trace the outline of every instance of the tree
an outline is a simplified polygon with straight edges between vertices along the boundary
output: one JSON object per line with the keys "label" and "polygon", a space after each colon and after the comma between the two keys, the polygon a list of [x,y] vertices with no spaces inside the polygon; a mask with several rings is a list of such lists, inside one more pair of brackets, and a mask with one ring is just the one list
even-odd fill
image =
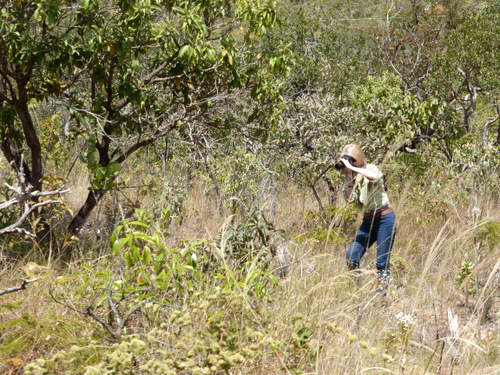
{"label": "tree", "polygon": [[254,114],[246,120],[254,125],[273,114],[274,101],[278,96],[276,75],[286,72],[286,60],[259,51],[262,36],[276,21],[275,3],[269,0],[221,1],[189,0],[166,1],[50,0],[14,1],[0,0],[1,11],[0,28],[0,129],[2,136],[1,148],[8,161],[18,165],[24,153],[29,152],[30,165],[24,165],[27,181],[41,192],[44,172],[42,164],[44,151],[40,146],[38,125],[29,106],[35,103],[40,107],[50,101],[71,114],[72,121],[69,128],[73,136],[85,138],[86,148],[82,155],[93,178],[87,199],[69,224],[69,231],[76,233],[105,193],[114,187],[122,165],[133,153],[189,123],[198,123],[209,128],[225,128],[241,124],[228,123],[225,113],[238,100],[253,104]]}
{"label": "tree", "polygon": [[[448,109],[440,116],[437,123],[441,130],[440,137],[445,145],[440,145],[449,160],[453,160],[453,141],[466,134],[475,134],[484,139],[489,126],[497,121],[498,93],[498,77],[500,68],[496,54],[499,22],[498,12],[491,12],[495,4],[486,5],[473,2],[465,2],[458,0],[450,0],[437,5],[422,7],[415,6],[411,9],[412,17],[391,18],[393,14],[401,15],[402,9],[396,9],[388,14],[388,27],[379,35],[382,57],[403,82],[405,95],[412,94],[421,104],[436,100]],[[478,105],[491,116],[483,124],[474,123]],[[435,129],[431,129],[433,134],[425,134],[413,139],[413,143],[432,138]],[[456,115],[460,113],[461,120]]]}

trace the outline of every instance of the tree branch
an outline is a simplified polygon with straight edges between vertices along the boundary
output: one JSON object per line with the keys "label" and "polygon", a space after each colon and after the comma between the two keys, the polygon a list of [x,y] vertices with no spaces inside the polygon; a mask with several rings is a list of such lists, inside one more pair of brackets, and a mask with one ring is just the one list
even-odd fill
{"label": "tree branch", "polygon": [[12,293],[22,290],[26,289],[27,284],[30,283],[37,281],[37,279],[24,279],[23,277],[21,285],[16,287],[8,288],[4,290],[0,290],[0,296],[5,294]]}
{"label": "tree branch", "polygon": [[49,290],[49,294],[54,301],[59,304],[66,307],[67,308],[80,314],[88,316],[95,320],[100,324],[110,333],[114,340],[116,337],[115,333],[110,325],[109,325],[91,310],[91,305],[87,306],[84,310],[80,310],[76,308],[65,302],[63,302],[57,299],[53,294],[53,290]]}

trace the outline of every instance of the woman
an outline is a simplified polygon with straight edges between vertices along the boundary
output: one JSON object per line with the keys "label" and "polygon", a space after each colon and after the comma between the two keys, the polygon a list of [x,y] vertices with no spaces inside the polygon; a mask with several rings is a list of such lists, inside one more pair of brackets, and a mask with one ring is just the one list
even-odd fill
{"label": "woman", "polygon": [[343,188],[344,196],[348,203],[353,203],[364,212],[363,221],[354,240],[350,245],[346,255],[347,262],[350,269],[359,269],[360,261],[367,249],[377,241],[377,252],[376,265],[379,276],[379,281],[386,284],[389,273],[389,260],[395,234],[395,221],[396,217],[385,190],[383,175],[375,165],[365,163],[365,156],[360,147],[353,143],[344,147],[342,156],[336,164],[336,168],[340,170],[346,177]]}

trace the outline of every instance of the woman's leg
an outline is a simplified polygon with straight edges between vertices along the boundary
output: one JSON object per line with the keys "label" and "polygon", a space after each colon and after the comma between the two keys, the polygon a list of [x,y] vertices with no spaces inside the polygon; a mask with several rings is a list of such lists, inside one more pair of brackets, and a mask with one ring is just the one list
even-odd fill
{"label": "woman's leg", "polygon": [[392,248],[394,240],[396,228],[395,225],[395,218],[396,218],[394,213],[390,213],[375,219],[377,222],[377,255],[376,266],[379,274],[381,275],[388,276],[389,272],[390,264],[390,255]]}
{"label": "woman's leg", "polygon": [[361,258],[369,247],[376,241],[377,237],[373,231],[373,221],[364,219],[358,231],[354,240],[350,245],[346,255],[347,264],[350,270],[359,268]]}

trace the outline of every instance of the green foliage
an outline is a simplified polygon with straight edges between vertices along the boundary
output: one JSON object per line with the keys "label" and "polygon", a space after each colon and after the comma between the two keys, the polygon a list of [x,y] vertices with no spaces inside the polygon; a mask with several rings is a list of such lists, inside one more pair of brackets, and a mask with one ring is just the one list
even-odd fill
{"label": "green foliage", "polygon": [[[463,260],[461,264],[460,271],[456,276],[456,280],[457,284],[463,288],[467,293],[474,293],[475,289],[475,285],[474,280],[470,277],[474,269],[474,263],[467,260]],[[465,280],[467,282],[464,284]]]}
{"label": "green foliage", "polygon": [[492,220],[488,220],[478,226],[477,233],[477,240],[481,243],[487,243],[491,252],[500,244],[500,222]]}
{"label": "green foliage", "polygon": [[159,233],[150,233],[150,226],[142,221],[124,221],[122,225],[118,226],[111,236],[112,250],[113,255],[118,256],[125,262],[126,270],[125,280],[121,287],[130,288],[129,292],[138,286],[152,286],[165,290],[164,298],[172,302],[183,298],[185,294],[200,289],[195,284],[201,280],[201,275],[197,267],[197,249],[203,246],[203,241],[189,245],[184,249],[169,249],[164,246],[163,239]]}
{"label": "green foliage", "polygon": [[403,85],[402,79],[395,75],[386,72],[382,77],[378,77],[370,76],[366,77],[366,82],[362,85],[354,87],[350,98],[352,103],[355,108],[361,109],[368,103],[372,101],[389,102],[391,98],[396,98],[402,95],[403,91],[402,89]]}
{"label": "green foliage", "polygon": [[291,44],[292,58],[294,62],[287,83],[286,95],[293,101],[300,97],[306,96],[317,92],[345,95],[349,89],[350,85],[362,77],[360,73],[377,66],[377,62],[370,50],[377,47],[371,33],[377,29],[377,18],[383,12],[380,6],[357,1],[346,2],[317,0],[310,3],[295,2],[287,3],[282,10],[283,15],[281,24],[269,36],[270,44],[283,40]]}
{"label": "green foliage", "polygon": [[344,207],[339,207],[331,205],[326,205],[324,212],[312,211],[306,212],[305,217],[309,227],[307,232],[294,236],[294,240],[300,242],[306,242],[311,241],[323,244],[327,244],[335,246],[344,245],[347,240],[353,233],[353,225],[358,217],[359,211],[352,205],[348,205]]}
{"label": "green foliage", "polygon": [[445,36],[444,41],[446,48],[443,54],[436,55],[437,63],[443,74],[448,74],[446,80],[457,85],[463,93],[468,92],[465,86],[469,80],[473,82],[473,84],[483,88],[492,93],[498,91],[498,87],[494,82],[499,73],[500,65],[496,56],[496,42],[498,35],[498,30],[500,19],[497,14],[492,14],[487,12],[476,12],[458,24],[450,33]]}
{"label": "green foliage", "polygon": [[[43,173],[41,162],[46,150],[39,147],[41,134],[33,124],[32,113],[43,112],[47,105],[45,100],[57,98],[53,103],[60,112],[69,110],[73,120],[69,129],[73,135],[84,134],[86,147],[81,160],[86,163],[92,176],[91,191],[86,207],[69,227],[74,233],[106,191],[116,187],[116,178],[121,172],[121,165],[131,154],[178,129],[188,128],[188,124],[209,128],[221,123],[230,128],[234,125],[226,114],[228,105],[253,107],[254,115],[245,119],[259,127],[264,135],[270,123],[279,121],[279,76],[286,75],[288,62],[286,44],[272,51],[260,49],[261,37],[277,22],[276,3],[266,0],[198,2],[180,0],[166,5],[159,1],[116,2],[111,4],[98,0],[76,2],[80,6],[68,7],[62,3],[42,0],[29,5],[4,2],[0,26],[3,44],[7,47],[2,55],[1,72],[6,82],[0,91],[2,117],[5,121],[2,134],[19,147],[28,145],[36,174],[33,179],[37,184]],[[231,96],[236,89],[239,95]]]}
{"label": "green foliage", "polygon": [[351,98],[353,105],[361,110],[367,122],[359,129],[363,134],[370,138],[375,145],[380,144],[379,147],[395,144],[406,144],[421,136],[432,138],[440,140],[444,138],[449,140],[459,135],[459,129],[453,128],[446,128],[440,117],[446,112],[447,103],[436,98],[428,97],[423,100],[414,95],[404,92],[401,79],[392,74],[386,73],[381,78],[368,76],[365,84],[354,88]]}
{"label": "green foliage", "polygon": [[[151,373],[188,374],[356,372],[372,368],[386,371],[416,373],[451,371],[440,351],[441,322],[432,322],[433,283],[444,293],[447,287],[473,292],[472,276],[489,277],[484,264],[457,263],[456,253],[471,242],[471,219],[474,223],[480,263],[493,259],[500,240],[494,208],[498,199],[498,91],[498,11],[498,1],[449,0],[429,6],[421,2],[324,1],[277,3],[271,0],[215,1],[125,1],[81,0],[66,2],[39,0],[33,2],[0,0],[1,45],[0,66],[0,129],[6,164],[24,154],[30,168],[39,160],[46,168],[31,179],[51,187],[84,147],[80,158],[90,173],[90,198],[117,188],[114,203],[124,195],[136,207],[142,201],[148,208],[124,213],[128,220],[106,224],[115,231],[102,243],[102,234],[78,239],[55,231],[50,243],[53,249],[80,249],[87,259],[76,274],[68,275],[64,264],[54,282],[53,294],[72,314],[42,314],[43,302],[22,312],[18,302],[1,309],[2,357],[41,358],[24,370],[31,374]],[[346,143],[361,143],[370,162],[384,161],[391,201],[397,204],[401,232],[391,265],[398,287],[387,299],[394,302],[382,310],[372,298],[369,281],[361,289],[343,269],[346,243],[353,233],[357,210],[335,206],[342,175],[329,169]],[[278,285],[269,268],[284,234],[260,210],[272,199],[277,222],[288,224],[302,253],[314,254],[321,243],[324,252],[290,263],[291,276]],[[464,326],[462,335],[488,352],[484,359],[474,345],[460,345],[462,371],[482,372],[481,358],[496,366],[496,343],[476,341],[469,326]],[[486,289],[474,312],[484,324],[496,306],[498,295]],[[397,312],[408,303],[427,336],[413,335],[415,324],[403,319],[387,320],[388,312]],[[17,237],[2,237],[1,252],[16,256],[32,248]],[[196,200],[199,188],[222,204],[218,215]],[[77,314],[81,338],[75,340],[63,318]],[[150,146],[163,136],[167,141],[160,154],[161,168]],[[18,209],[0,213],[0,224],[5,226],[15,221]],[[70,211],[50,210],[49,221],[62,223]],[[323,210],[315,212],[311,188],[318,194]],[[216,234],[226,207],[233,215]],[[300,195],[304,208],[291,207]],[[323,320],[337,323],[322,331]],[[296,310],[304,311],[307,318],[295,316]],[[106,219],[107,204],[98,213]],[[465,322],[470,311],[460,311]],[[32,125],[36,135],[24,132]],[[13,195],[2,189],[6,201]],[[127,320],[121,327],[117,316]],[[337,325],[345,320],[346,331]]]}
{"label": "green foliage", "polygon": [[[221,234],[222,241],[212,245],[205,240],[186,242],[184,248],[169,248],[164,245],[162,235],[152,230],[145,213],[136,212],[138,219],[134,221],[125,221],[115,229],[111,237],[112,251],[117,265],[99,272],[87,264],[82,265],[82,271],[79,276],[81,283],[73,292],[75,300],[70,309],[96,320],[114,340],[140,331],[124,325],[148,304],[156,305],[155,310],[169,308],[180,308],[191,298],[204,293],[206,289],[225,290],[239,290],[253,300],[261,300],[268,297],[272,286],[276,284],[276,280],[267,270],[269,259],[267,252],[275,247],[274,238],[277,232],[269,222],[259,215],[251,218],[248,223],[234,227],[238,231],[229,237],[227,230]],[[55,293],[50,294],[56,301],[68,307],[67,296],[75,285],[68,279],[60,279]],[[227,251],[229,241],[234,241],[231,252]],[[235,257],[245,253],[245,259]],[[116,323],[106,323],[106,315],[110,321]],[[262,248],[259,252],[257,246]]]}
{"label": "green foliage", "polygon": [[73,145],[69,142],[64,143],[62,140],[62,134],[61,113],[56,113],[51,116],[44,119],[39,122],[40,144],[47,152],[46,157],[47,169],[51,171],[60,170],[64,167],[67,167],[67,163],[68,159],[71,159],[71,149]]}
{"label": "green foliage", "polygon": [[500,11],[500,1],[496,0],[491,0],[486,2],[486,6],[484,10],[485,13],[499,16],[498,15]]}
{"label": "green foliage", "polygon": [[237,268],[246,268],[255,261],[266,269],[271,258],[276,255],[276,249],[280,241],[284,239],[284,234],[282,230],[277,230],[271,222],[267,220],[261,211],[255,211],[252,215],[240,222],[235,217],[233,222],[228,224],[226,228],[221,232],[217,240],[217,245],[228,259],[230,263],[234,263]]}
{"label": "green foliage", "polygon": [[[231,150],[231,157],[226,158],[222,163],[218,163],[217,168],[218,179],[222,185],[222,192],[223,198],[228,202],[232,214],[239,212],[247,212],[251,209],[252,205],[259,193],[259,176],[262,172],[256,156],[250,152],[246,151],[241,147],[236,147]],[[245,179],[240,177],[245,175]]]}
{"label": "green foliage", "polygon": [[94,136],[84,135],[89,148],[80,155],[80,160],[86,163],[89,171],[93,176],[91,184],[91,190],[111,190],[117,186],[117,185],[114,181],[119,174],[122,166],[117,162],[112,162],[104,166],[99,159],[99,154],[97,146],[97,141]]}

